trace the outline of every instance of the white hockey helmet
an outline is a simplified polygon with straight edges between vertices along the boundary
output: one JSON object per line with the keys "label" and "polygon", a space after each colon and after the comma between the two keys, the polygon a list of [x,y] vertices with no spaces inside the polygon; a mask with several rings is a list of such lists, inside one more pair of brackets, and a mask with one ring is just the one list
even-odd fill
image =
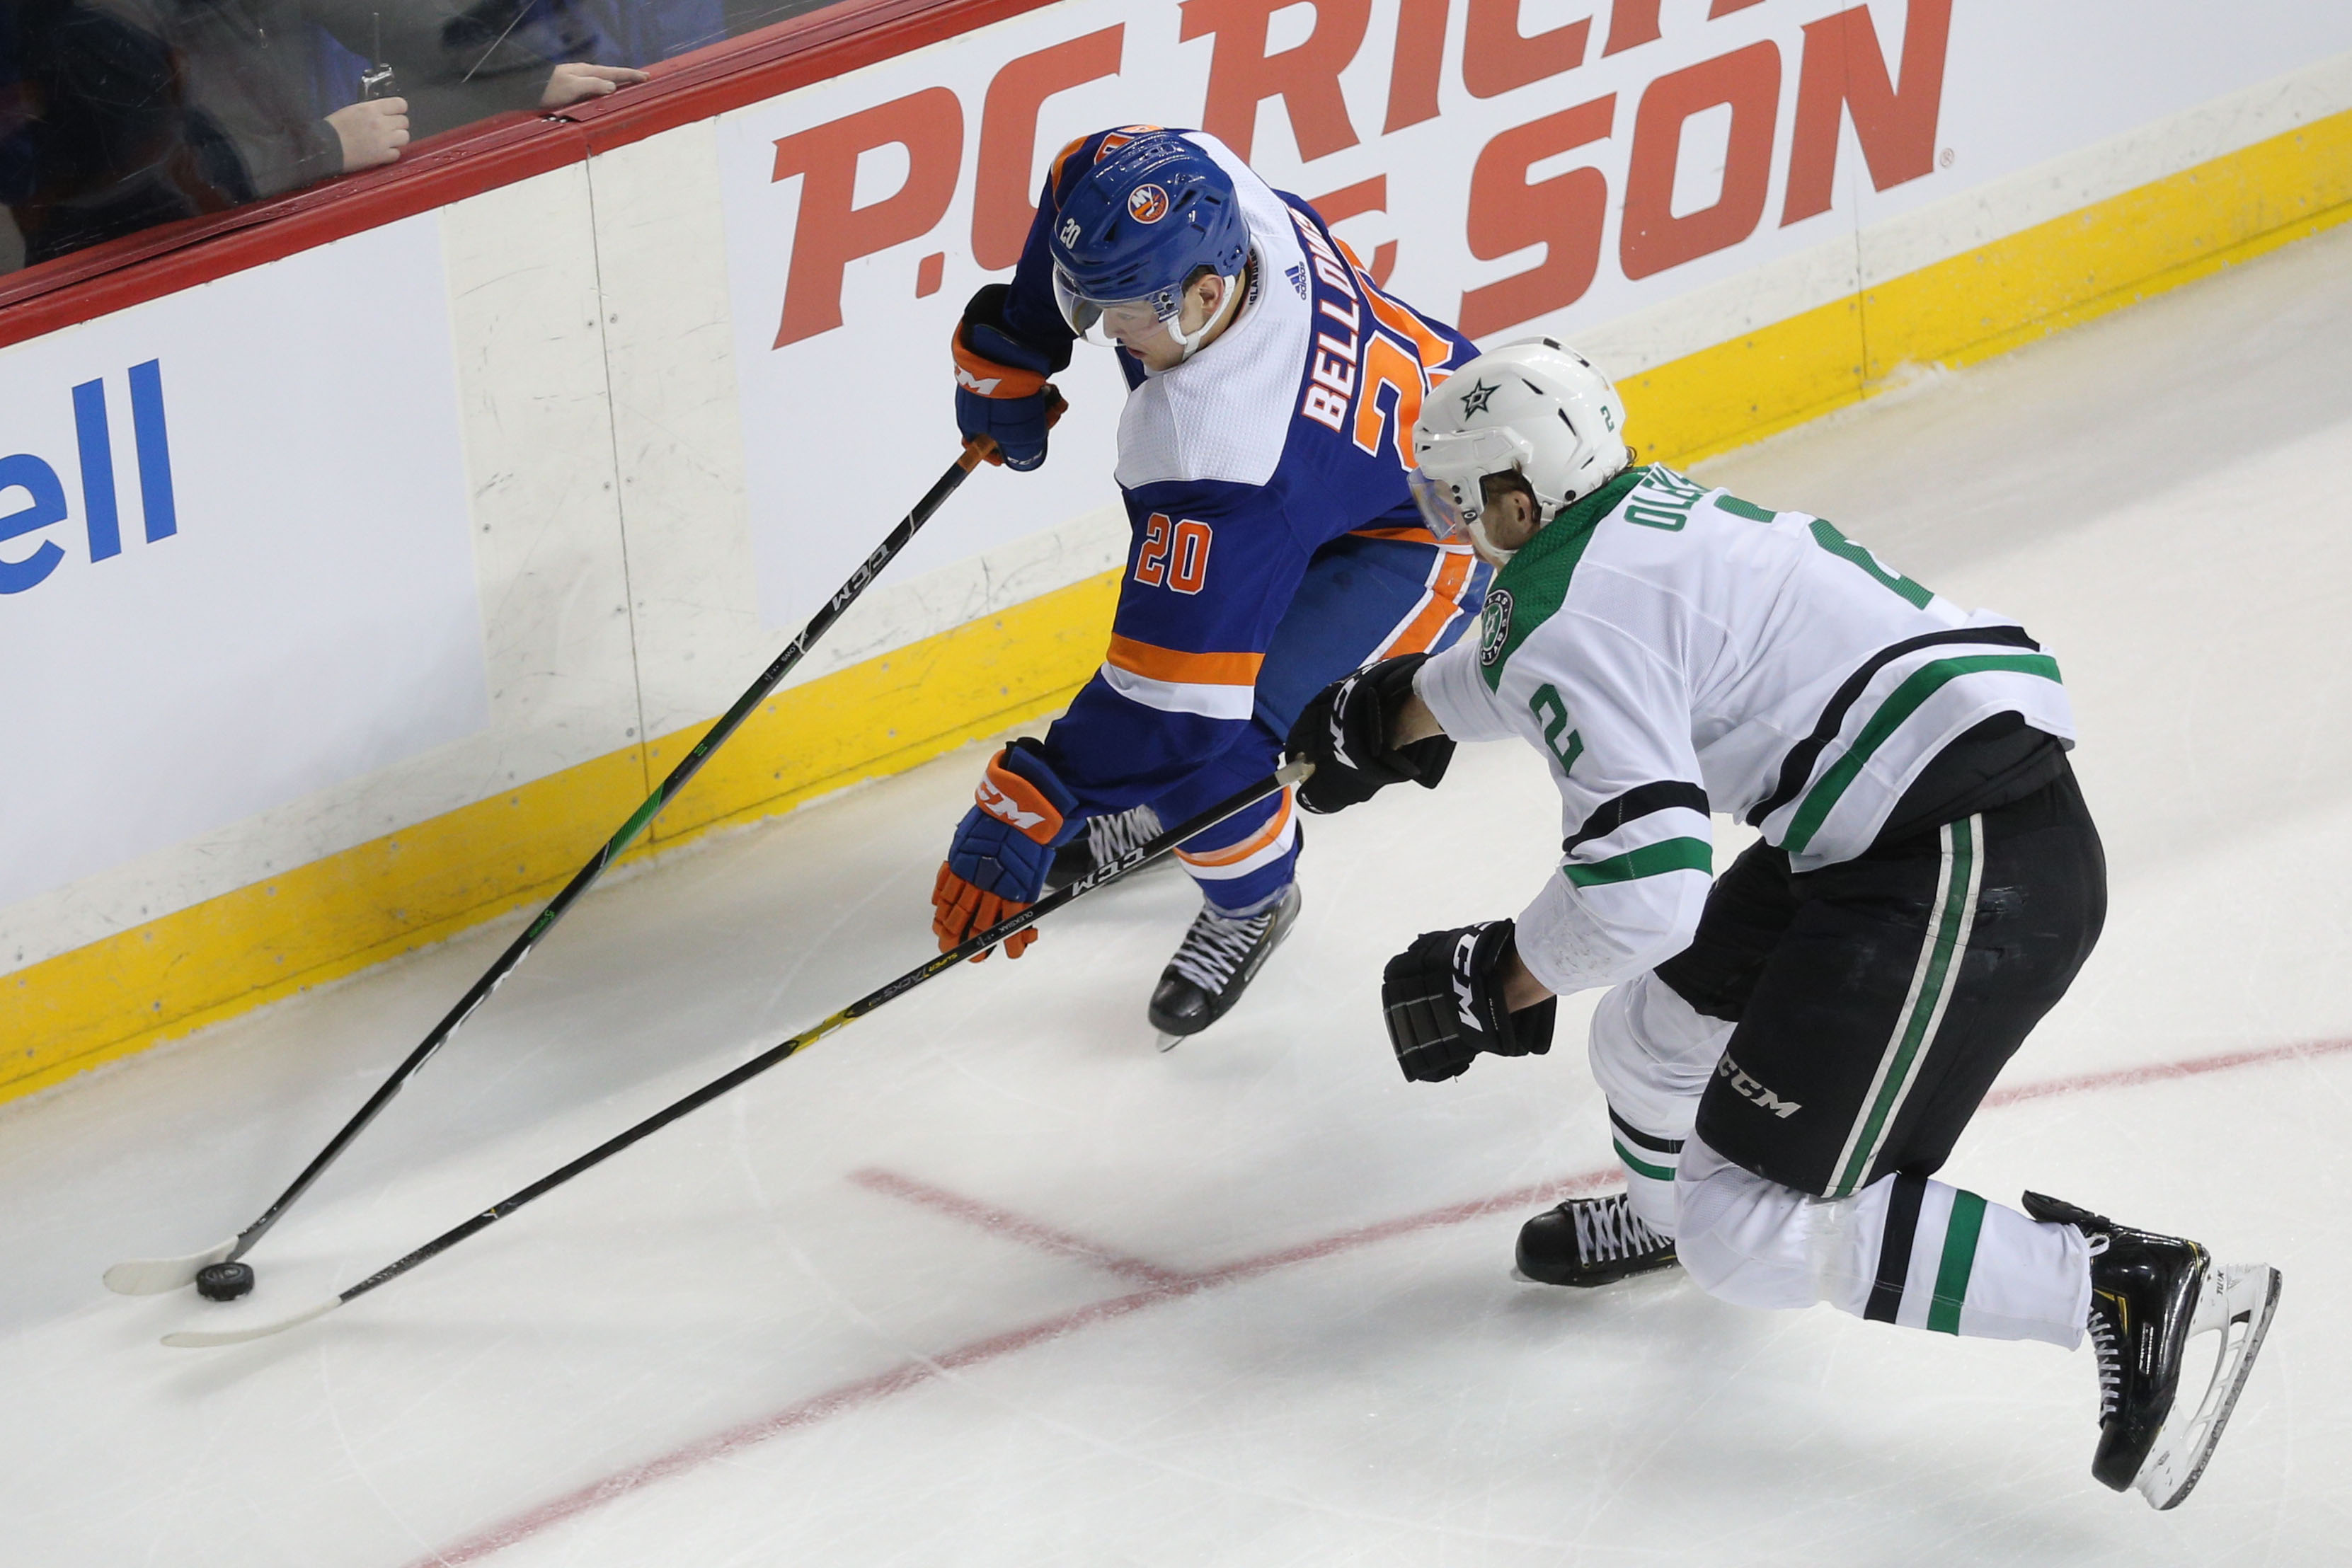
{"label": "white hockey helmet", "polygon": [[1561,508],[1596,490],[1627,466],[1631,455],[1622,438],[1623,406],[1612,385],[1582,355],[1550,338],[1532,338],[1507,344],[1481,354],[1455,371],[1426,397],[1413,432],[1418,466],[1412,476],[1413,494],[1428,526],[1442,538],[1466,538],[1498,560],[1513,552],[1494,549],[1484,534],[1485,497],[1481,481],[1491,474],[1517,473],[1538,498],[1538,526],[1549,524]]}

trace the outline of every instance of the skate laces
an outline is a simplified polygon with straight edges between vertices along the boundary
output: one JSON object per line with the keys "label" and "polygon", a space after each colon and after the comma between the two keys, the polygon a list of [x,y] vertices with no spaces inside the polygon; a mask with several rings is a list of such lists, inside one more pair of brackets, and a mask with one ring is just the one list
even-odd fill
{"label": "skate laces", "polygon": [[1213,994],[1222,990],[1278,915],[1281,905],[1278,902],[1262,914],[1243,917],[1230,916],[1204,904],[1171,960],[1170,967],[1199,988]]}
{"label": "skate laces", "polygon": [[[2102,1424],[2120,1407],[2124,1348],[2120,1328],[2103,1307],[2101,1295],[2095,1289],[2086,1330],[2095,1348],[2100,1382],[2100,1419]],[[2093,1230],[2077,1227],[2090,1258],[2101,1257],[2110,1249],[2113,1237],[2106,1229]]]}
{"label": "skate laces", "polygon": [[1154,809],[1147,804],[1089,820],[1087,825],[1088,851],[1097,866],[1108,864],[1157,836],[1163,828]]}
{"label": "skate laces", "polygon": [[2119,1408],[2123,1369],[2123,1350],[2120,1334],[2095,1297],[2087,1328],[2096,1356],[2100,1384],[2100,1419],[2103,1423]]}
{"label": "skate laces", "polygon": [[1611,1260],[1660,1249],[1669,1243],[1632,1211],[1629,1196],[1620,1193],[1604,1199],[1575,1201],[1569,1206],[1575,1223],[1579,1255],[1586,1261]]}

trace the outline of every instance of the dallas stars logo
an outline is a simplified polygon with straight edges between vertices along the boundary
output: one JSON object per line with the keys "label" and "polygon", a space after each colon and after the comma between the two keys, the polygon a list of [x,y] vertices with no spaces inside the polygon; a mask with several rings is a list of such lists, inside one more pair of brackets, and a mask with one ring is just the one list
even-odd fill
{"label": "dallas stars logo", "polygon": [[1496,587],[1489,592],[1483,605],[1481,631],[1478,656],[1481,666],[1491,666],[1499,658],[1509,637],[1513,604],[1511,593],[1507,590]]}
{"label": "dallas stars logo", "polygon": [[1489,385],[1481,379],[1464,396],[1462,412],[1465,418],[1488,412],[1492,397],[1500,390],[1499,385]]}

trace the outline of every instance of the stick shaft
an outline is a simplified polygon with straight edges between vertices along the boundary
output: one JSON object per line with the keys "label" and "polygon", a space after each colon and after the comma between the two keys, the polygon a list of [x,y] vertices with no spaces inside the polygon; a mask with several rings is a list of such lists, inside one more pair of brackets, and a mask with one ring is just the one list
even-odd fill
{"label": "stick shaft", "polygon": [[808,1029],[781,1042],[639,1122],[342,1291],[337,1300],[346,1302],[380,1286],[464,1240],[646,1137],[766,1071],[854,1020],[1013,936],[1076,898],[1135,869],[1303,777],[1306,768],[1295,764],[1284,768],[1152,839],[964,943],[894,978]]}
{"label": "stick shaft", "polygon": [[525,959],[533,948],[691,779],[883,570],[988,454],[989,443],[976,438],[768,667],[690,749],[655,789],[502,953],[259,1218],[239,1234],[229,1259],[240,1258],[257,1243],[378,1115],[411,1079]]}

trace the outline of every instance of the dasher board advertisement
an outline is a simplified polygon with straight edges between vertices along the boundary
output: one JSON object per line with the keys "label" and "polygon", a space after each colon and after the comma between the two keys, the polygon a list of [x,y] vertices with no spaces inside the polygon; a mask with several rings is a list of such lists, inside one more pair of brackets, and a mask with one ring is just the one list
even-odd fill
{"label": "dasher board advertisement", "polygon": [[[1024,16],[721,118],[719,128],[732,311],[763,620],[793,624],[863,556],[864,542],[824,522],[835,497],[898,489],[952,448],[948,337],[967,296],[1015,261],[1044,170],[1057,150],[1087,131],[1135,122],[1210,130],[1279,187],[1309,198],[1399,296],[1487,343],[1540,329],[1568,338],[1785,258],[1821,254],[1829,296],[1858,287],[1855,237],[1868,228],[2352,47],[2352,7],[2256,0],[2221,14],[2189,0],[1877,0],[1853,6],[1816,0],[1078,0]],[[967,557],[1105,503],[1118,383],[1104,353],[1082,350],[1062,383],[1074,402],[1045,470],[975,492],[908,554],[908,570]]]}
{"label": "dasher board advertisement", "polygon": [[0,839],[0,907],[378,770],[488,725],[482,620],[471,549],[438,215],[425,214],[35,340],[0,354],[0,666],[10,674],[0,785],[9,825]]}

